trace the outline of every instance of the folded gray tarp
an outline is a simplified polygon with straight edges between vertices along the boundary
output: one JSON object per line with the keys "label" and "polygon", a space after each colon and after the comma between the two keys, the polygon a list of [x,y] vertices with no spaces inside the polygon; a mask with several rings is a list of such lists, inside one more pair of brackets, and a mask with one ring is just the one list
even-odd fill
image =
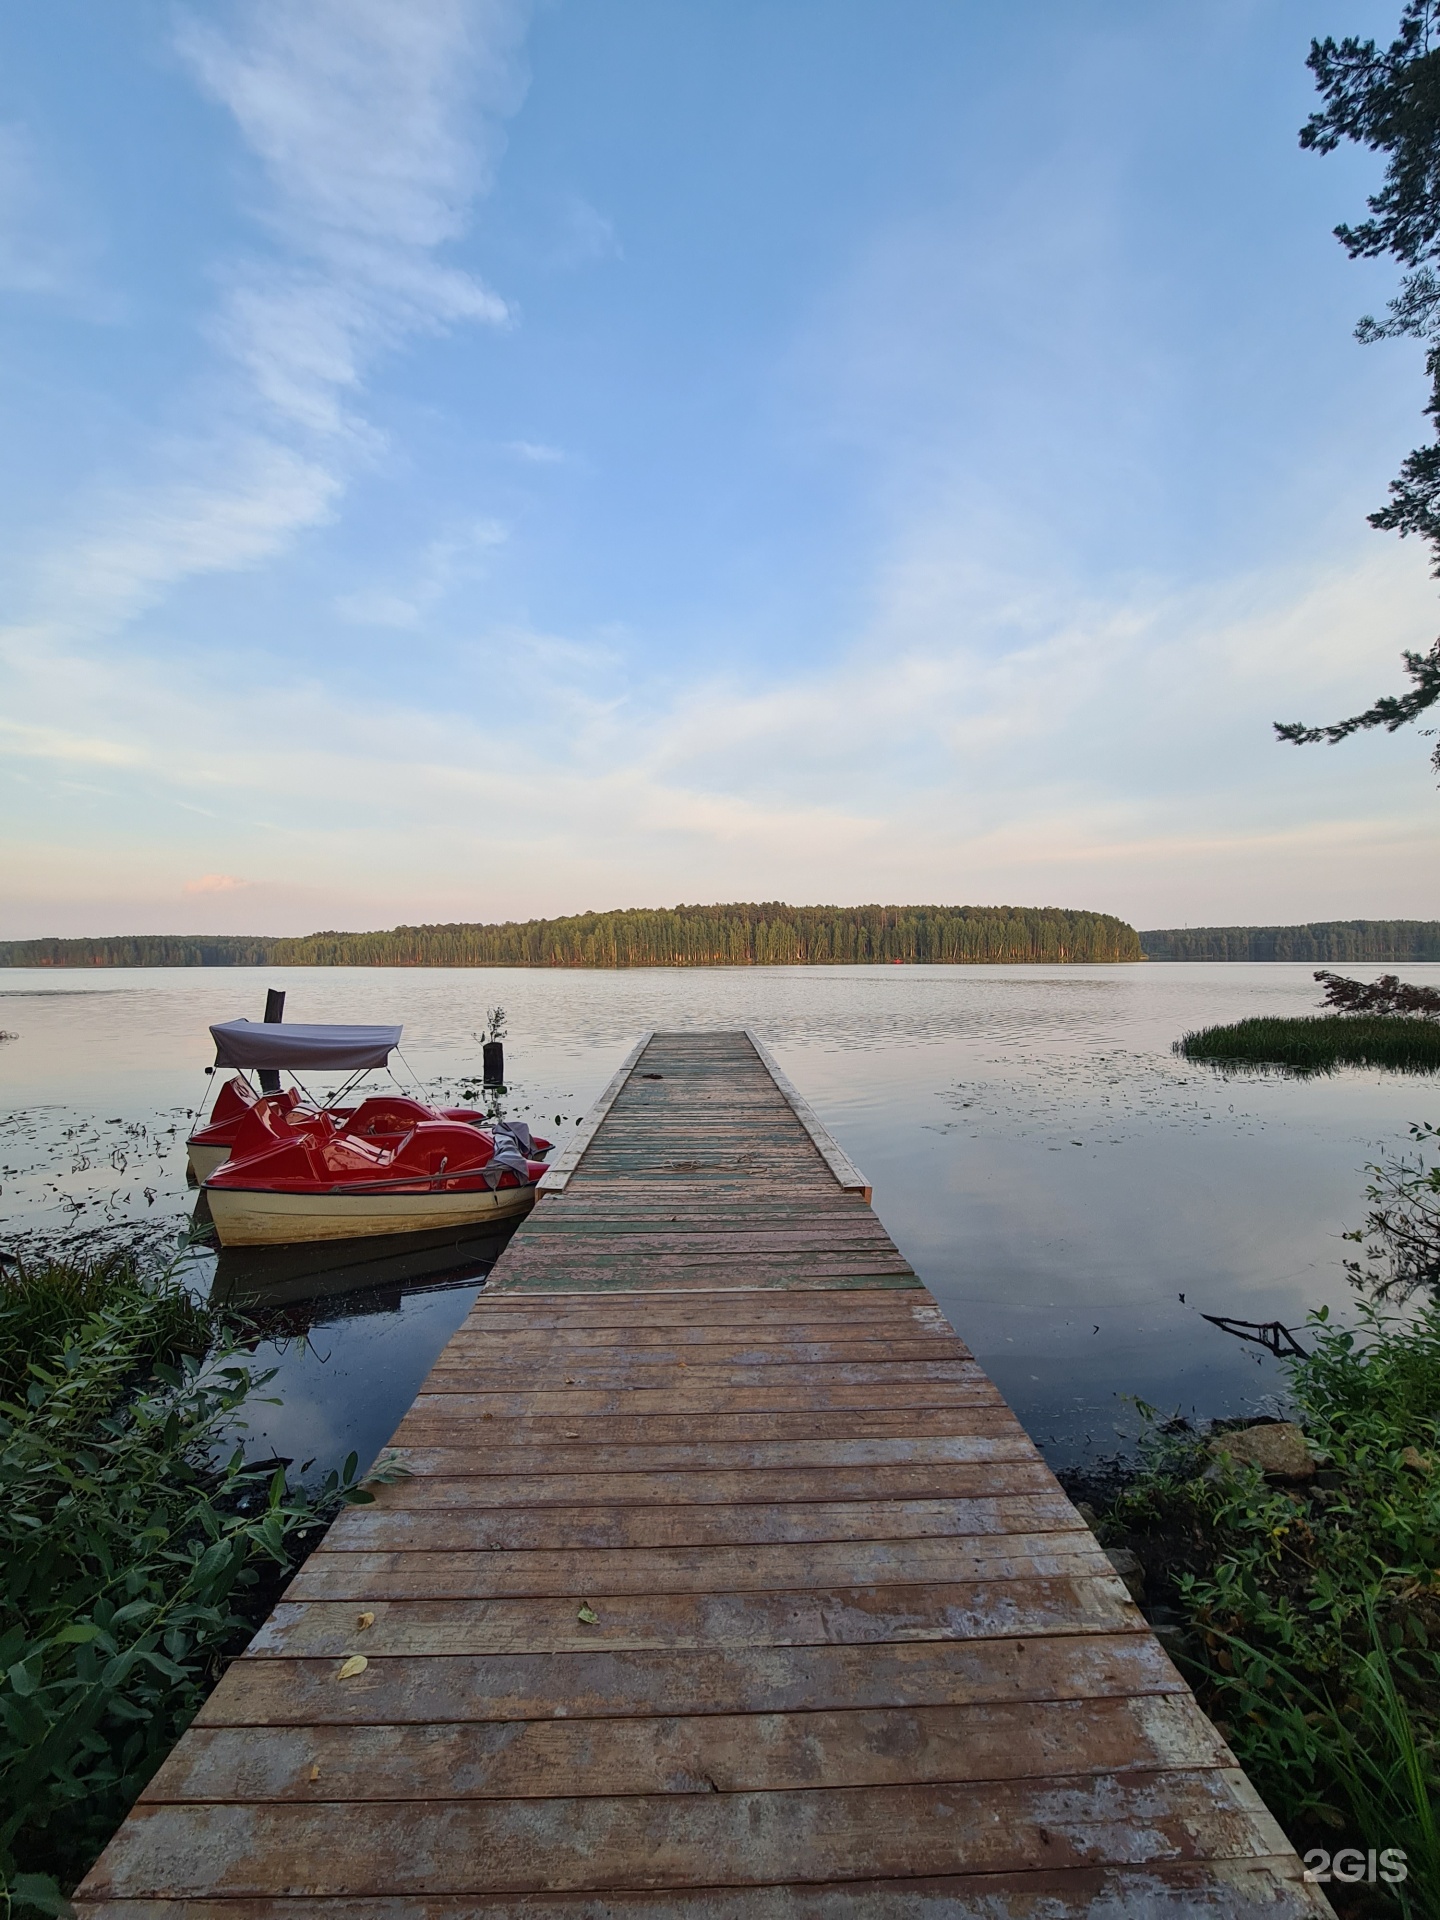
{"label": "folded gray tarp", "polygon": [[294,1023],[261,1023],[239,1020],[210,1026],[216,1046],[217,1067],[282,1069],[325,1068],[348,1071],[386,1066],[390,1052],[400,1044],[401,1026],[309,1025]]}

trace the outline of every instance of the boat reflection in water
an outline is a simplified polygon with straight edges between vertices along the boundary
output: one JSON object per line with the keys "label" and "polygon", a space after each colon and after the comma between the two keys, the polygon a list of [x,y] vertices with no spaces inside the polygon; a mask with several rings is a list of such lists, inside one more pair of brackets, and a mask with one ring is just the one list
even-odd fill
{"label": "boat reflection in water", "polygon": [[409,1295],[481,1284],[508,1242],[512,1227],[482,1234],[434,1233],[290,1246],[219,1248],[210,1296],[213,1305],[255,1314],[264,1324],[271,1310],[310,1308],[314,1320],[394,1310]]}
{"label": "boat reflection in water", "polygon": [[393,1437],[444,1345],[463,1320],[510,1236],[508,1232],[468,1234],[446,1233],[295,1247],[220,1249],[210,1289],[211,1302],[230,1311],[243,1328],[238,1343],[257,1373],[257,1391],[244,1408],[243,1451],[254,1461],[283,1461],[302,1479],[325,1474],[355,1452],[362,1473]]}

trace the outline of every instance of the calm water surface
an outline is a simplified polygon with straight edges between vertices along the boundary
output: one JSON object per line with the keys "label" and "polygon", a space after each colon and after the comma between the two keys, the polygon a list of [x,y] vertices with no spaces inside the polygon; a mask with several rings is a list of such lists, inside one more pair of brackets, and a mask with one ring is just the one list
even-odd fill
{"label": "calm water surface", "polygon": [[[430,1092],[453,1094],[474,1083],[484,1009],[501,1002],[509,1014],[507,1111],[553,1133],[573,1128],[645,1028],[749,1027],[760,1033],[873,1184],[880,1217],[1055,1465],[1111,1453],[1136,1424],[1127,1395],[1203,1417],[1265,1407],[1284,1385],[1274,1361],[1205,1324],[1202,1312],[1299,1325],[1314,1305],[1347,1306],[1341,1233],[1364,1217],[1364,1165],[1403,1140],[1410,1121],[1440,1118],[1435,1081],[1352,1071],[1308,1082],[1270,1076],[1226,1079],[1174,1057],[1170,1045],[1184,1029],[1254,1014],[1313,1011],[1317,993],[1307,965],[1151,965],[1120,967],[922,967],[599,972],[351,969],[1,972],[0,1123],[0,1246],[135,1235],[171,1244],[188,1219],[183,1137],[204,1091],[210,1021],[262,1014],[266,987],[284,987],[291,1020],[404,1022],[404,1058]],[[254,1450],[329,1465],[352,1446],[368,1459],[387,1439],[449,1332],[463,1318],[494,1248],[478,1247],[440,1273],[393,1259],[358,1277],[333,1254],[274,1260],[268,1297],[288,1302],[290,1335],[263,1344],[281,1406],[254,1410]],[[192,1261],[197,1283],[216,1284],[213,1253]],[[1440,965],[1407,967],[1407,976],[1440,984]]]}

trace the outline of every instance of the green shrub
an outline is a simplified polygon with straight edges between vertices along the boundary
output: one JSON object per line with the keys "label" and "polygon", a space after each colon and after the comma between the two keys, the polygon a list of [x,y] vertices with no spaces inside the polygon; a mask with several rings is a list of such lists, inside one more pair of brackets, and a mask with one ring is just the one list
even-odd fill
{"label": "green shrub", "polygon": [[1358,1830],[1368,1848],[1404,1847],[1410,1876],[1387,1895],[1404,1913],[1440,1914],[1440,1347],[1440,1306],[1432,1301],[1410,1322],[1365,1311],[1358,1333],[1334,1327],[1323,1312],[1311,1319],[1312,1354],[1287,1363],[1295,1412],[1325,1468],[1306,1490],[1268,1485],[1256,1469],[1218,1460],[1195,1438],[1156,1439],[1147,1468],[1107,1510],[1102,1535],[1137,1547],[1165,1597],[1179,1606],[1188,1635],[1184,1660],[1200,1694],[1268,1803],[1302,1845]]}
{"label": "green shrub", "polygon": [[371,1497],[353,1486],[354,1457],[316,1493],[288,1488],[282,1471],[247,1468],[233,1447],[239,1411],[264,1379],[223,1341],[223,1330],[171,1280],[144,1281],[122,1262],[42,1267],[6,1283],[3,1325],[24,1343],[0,1404],[0,1902],[38,1897],[26,1876],[48,1875],[67,1887],[82,1876],[303,1553],[342,1501]]}

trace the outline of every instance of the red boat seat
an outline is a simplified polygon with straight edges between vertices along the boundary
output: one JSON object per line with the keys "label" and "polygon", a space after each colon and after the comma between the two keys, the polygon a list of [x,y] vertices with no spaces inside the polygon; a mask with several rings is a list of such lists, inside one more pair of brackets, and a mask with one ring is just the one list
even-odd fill
{"label": "red boat seat", "polygon": [[[217,1097],[208,1122],[192,1134],[192,1139],[207,1145],[228,1145],[233,1143],[242,1124],[261,1102],[260,1098],[243,1078],[237,1075],[224,1083]],[[272,1111],[292,1111],[300,1105],[300,1095],[293,1089],[265,1098],[272,1103]]]}
{"label": "red boat seat", "polygon": [[432,1119],[434,1110],[411,1098],[402,1095],[370,1096],[357,1107],[346,1122],[342,1132],[364,1138],[407,1133],[420,1123]]}
{"label": "red boat seat", "polygon": [[[348,1185],[384,1187],[455,1180],[507,1188],[534,1184],[545,1171],[544,1163],[520,1156],[508,1131],[496,1138],[469,1122],[444,1117],[416,1102],[397,1098],[365,1102],[347,1126],[336,1128],[330,1116],[308,1110],[292,1118],[283,1096],[257,1100],[243,1119],[230,1161],[211,1177],[213,1185],[295,1191]],[[386,1120],[409,1123],[395,1133],[381,1130]]]}
{"label": "red boat seat", "polygon": [[254,1090],[244,1078],[237,1074],[228,1079],[222,1086],[214,1104],[209,1123],[211,1127],[223,1126],[227,1122],[236,1122],[255,1104],[257,1096]]}

